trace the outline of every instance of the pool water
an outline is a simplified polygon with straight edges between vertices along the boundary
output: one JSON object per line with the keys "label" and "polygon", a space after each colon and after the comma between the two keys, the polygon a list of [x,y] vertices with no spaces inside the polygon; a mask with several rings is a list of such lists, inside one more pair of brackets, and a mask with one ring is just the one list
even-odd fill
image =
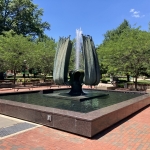
{"label": "pool water", "polygon": [[[71,100],[67,100],[59,98],[55,98],[44,96],[44,94],[38,93],[30,93],[18,94],[10,95],[0,96],[0,99],[8,100],[25,103],[43,106],[48,107],[56,108],[61,109],[74,111],[84,113],[90,112],[98,109],[102,108],[118,103],[134,98],[143,95],[140,93],[132,93],[116,92],[104,91],[88,90],[83,91],[86,92],[104,94],[109,94],[109,95],[101,97],[83,101]],[[59,91],[55,91],[54,93],[60,92],[61,93],[65,92],[63,93],[69,92],[69,90],[64,90]]]}

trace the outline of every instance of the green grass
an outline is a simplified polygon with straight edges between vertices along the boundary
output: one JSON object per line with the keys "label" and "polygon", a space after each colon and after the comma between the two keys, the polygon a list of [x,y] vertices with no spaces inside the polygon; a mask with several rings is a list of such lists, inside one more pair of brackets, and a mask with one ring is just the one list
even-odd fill
{"label": "green grass", "polygon": [[138,83],[140,83],[143,84],[141,83],[146,84],[144,83],[150,84],[150,80],[139,80]]}

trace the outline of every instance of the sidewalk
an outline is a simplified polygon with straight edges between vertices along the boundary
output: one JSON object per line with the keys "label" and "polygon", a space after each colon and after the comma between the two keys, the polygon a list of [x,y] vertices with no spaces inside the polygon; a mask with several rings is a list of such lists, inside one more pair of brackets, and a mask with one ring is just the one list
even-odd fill
{"label": "sidewalk", "polygon": [[[90,139],[69,133],[39,125],[28,122],[10,117],[0,115],[0,150],[150,150],[150,105],[144,109],[122,121],[118,123],[112,127],[100,133],[91,139]],[[24,88],[20,90],[25,90]]]}

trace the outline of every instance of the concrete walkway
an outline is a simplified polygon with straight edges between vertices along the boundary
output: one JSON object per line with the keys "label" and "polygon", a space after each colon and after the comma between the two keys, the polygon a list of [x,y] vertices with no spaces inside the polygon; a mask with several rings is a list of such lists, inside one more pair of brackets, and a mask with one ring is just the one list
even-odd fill
{"label": "concrete walkway", "polygon": [[[69,133],[46,127],[21,120],[6,116],[0,115],[0,135],[4,136],[0,138],[0,150],[150,150],[150,105],[142,110],[122,121],[102,132],[97,135],[91,139],[90,139]],[[25,90],[24,88],[20,90]],[[8,134],[5,133],[10,133]]]}
{"label": "concrete walkway", "polygon": [[[36,127],[40,127],[42,125],[40,125],[26,121],[18,119],[3,115],[0,115],[0,140],[4,139],[17,134],[20,133],[27,131]],[[1,149],[1,145],[0,147]]]}

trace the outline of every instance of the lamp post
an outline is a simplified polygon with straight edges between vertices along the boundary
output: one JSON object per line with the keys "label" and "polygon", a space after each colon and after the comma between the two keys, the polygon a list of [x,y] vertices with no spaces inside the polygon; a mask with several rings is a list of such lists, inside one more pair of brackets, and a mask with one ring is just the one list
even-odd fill
{"label": "lamp post", "polygon": [[25,86],[25,78],[26,66],[26,60],[24,60],[23,63],[23,72],[24,84],[24,88]]}

